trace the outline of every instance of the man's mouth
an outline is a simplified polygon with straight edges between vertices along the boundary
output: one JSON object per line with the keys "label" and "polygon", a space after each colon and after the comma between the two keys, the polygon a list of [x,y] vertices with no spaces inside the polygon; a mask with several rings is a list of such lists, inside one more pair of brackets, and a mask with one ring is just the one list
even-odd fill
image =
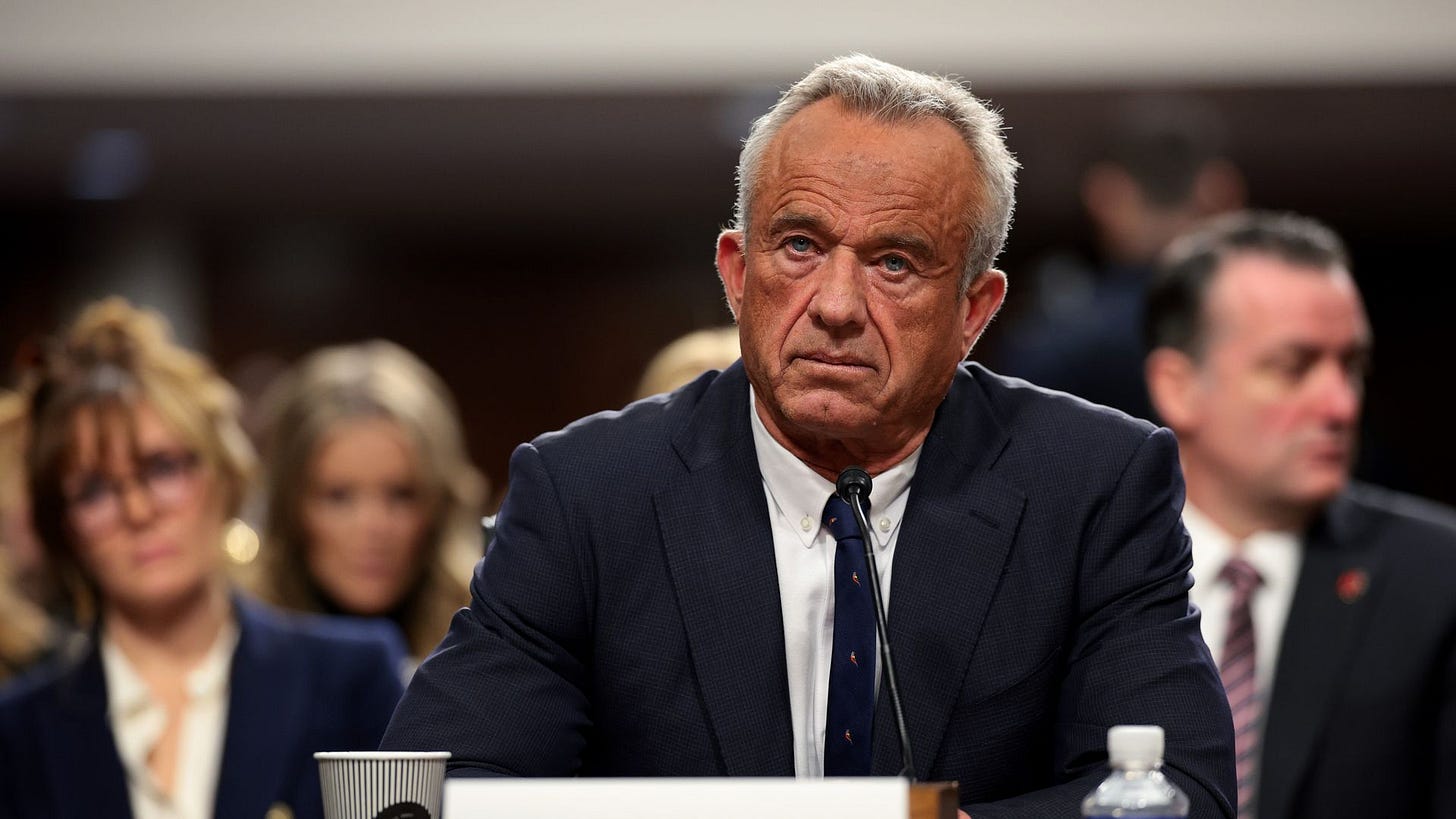
{"label": "man's mouth", "polygon": [[817,364],[840,367],[869,367],[870,365],[861,359],[848,355],[828,353],[813,353],[799,356],[797,359]]}

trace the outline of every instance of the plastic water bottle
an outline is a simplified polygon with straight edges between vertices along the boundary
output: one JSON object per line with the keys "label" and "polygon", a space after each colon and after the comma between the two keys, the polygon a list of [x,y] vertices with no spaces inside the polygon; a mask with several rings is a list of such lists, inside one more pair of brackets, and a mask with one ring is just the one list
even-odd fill
{"label": "plastic water bottle", "polygon": [[1127,817],[1142,819],[1182,819],[1189,815],[1189,801],[1186,795],[1168,780],[1161,772],[1164,747],[1164,733],[1162,727],[1122,725],[1109,728],[1107,743],[1111,774],[1082,802],[1082,816],[1091,819],[1108,819]]}

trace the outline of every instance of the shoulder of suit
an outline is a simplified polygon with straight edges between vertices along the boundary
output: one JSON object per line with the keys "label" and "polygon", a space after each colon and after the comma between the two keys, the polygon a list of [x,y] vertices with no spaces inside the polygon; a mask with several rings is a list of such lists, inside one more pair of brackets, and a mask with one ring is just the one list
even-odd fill
{"label": "shoulder of suit", "polygon": [[82,667],[95,659],[95,645],[91,637],[84,633],[78,633],[62,641],[57,651],[19,674],[0,683],[0,732],[16,724],[26,725],[38,715],[48,713],[75,691],[77,685],[84,685]]}
{"label": "shoulder of suit", "polygon": [[1428,499],[1371,485],[1355,482],[1343,493],[1338,503],[1344,506],[1343,513],[1357,520],[1357,525],[1369,536],[1408,545],[1412,548],[1431,550],[1451,561],[1456,561],[1456,509]]}
{"label": "shoulder of suit", "polygon": [[[725,373],[711,370],[672,392],[650,396],[633,402],[620,409],[597,412],[576,420],[559,430],[540,435],[530,443],[544,453],[560,449],[569,449],[586,443],[594,452],[606,453],[622,446],[640,455],[643,448],[658,440],[664,446],[679,429],[688,424],[709,390]],[[748,410],[746,402],[742,410],[746,414]]]}
{"label": "shoulder of suit", "polygon": [[280,643],[302,653],[318,655],[359,652],[378,653],[381,648],[391,653],[404,653],[403,639],[396,624],[381,618],[360,618],[284,611],[252,598],[239,602],[245,630],[265,631],[268,636],[281,638]]}
{"label": "shoulder of suit", "polygon": [[1043,387],[1019,378],[1000,375],[975,362],[969,362],[963,365],[956,381],[963,382],[968,378],[972,388],[979,389],[1002,425],[1018,438],[1046,443],[1059,443],[1074,437],[1082,440],[1136,447],[1158,428],[1148,420],[1133,417],[1120,410],[1091,402],[1075,395]]}
{"label": "shoulder of suit", "polygon": [[14,717],[30,712],[40,703],[51,698],[61,678],[67,673],[68,667],[59,661],[52,660],[31,668],[16,676],[0,683],[0,726]]}
{"label": "shoulder of suit", "polygon": [[53,649],[37,662],[20,673],[0,683],[0,713],[23,712],[60,696],[62,687],[73,685],[83,666],[90,661],[97,661],[94,635],[85,631],[70,631],[59,637]]}

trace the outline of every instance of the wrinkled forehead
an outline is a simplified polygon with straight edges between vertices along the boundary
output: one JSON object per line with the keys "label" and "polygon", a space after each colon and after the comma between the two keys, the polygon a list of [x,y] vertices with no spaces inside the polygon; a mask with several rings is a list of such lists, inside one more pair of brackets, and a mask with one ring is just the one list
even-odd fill
{"label": "wrinkled forehead", "polygon": [[980,183],[974,152],[951,123],[934,115],[886,117],[854,109],[837,98],[829,97],[812,103],[789,118],[767,147],[755,197],[764,194],[763,183],[800,171],[812,172],[813,166],[850,166],[863,169],[866,185],[887,181],[883,174],[927,175],[943,186],[963,187],[964,195],[974,195]]}

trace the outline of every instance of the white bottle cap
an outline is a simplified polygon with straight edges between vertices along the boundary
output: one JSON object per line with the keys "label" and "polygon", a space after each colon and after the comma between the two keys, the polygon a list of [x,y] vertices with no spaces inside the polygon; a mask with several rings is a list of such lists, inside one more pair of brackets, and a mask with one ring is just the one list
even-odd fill
{"label": "white bottle cap", "polygon": [[1111,727],[1108,732],[1107,745],[1110,765],[1127,769],[1150,769],[1161,766],[1164,748],[1164,731],[1160,726],[1148,725],[1120,725]]}

